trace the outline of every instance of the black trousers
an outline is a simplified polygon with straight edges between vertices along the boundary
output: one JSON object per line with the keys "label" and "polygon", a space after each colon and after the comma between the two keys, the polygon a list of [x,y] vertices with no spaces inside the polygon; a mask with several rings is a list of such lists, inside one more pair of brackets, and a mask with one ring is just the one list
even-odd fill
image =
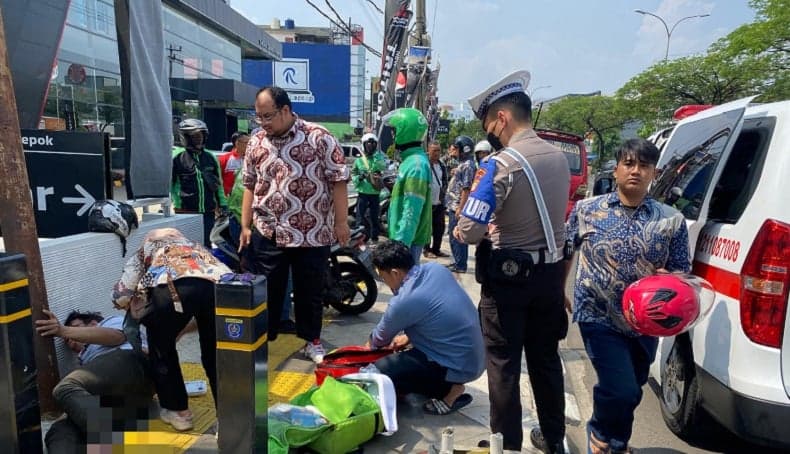
{"label": "black trousers", "polygon": [[152,378],[162,407],[176,412],[188,409],[188,398],[176,348],[176,338],[193,316],[197,321],[202,364],[208,378],[215,404],[217,400],[216,344],[214,282],[199,278],[182,278],[174,281],[174,285],[182,304],[183,312],[176,312],[168,286],[164,284],[151,289],[149,297],[154,307],[153,311],[142,318],[141,322],[147,329]]}
{"label": "black trousers", "polygon": [[446,225],[445,218],[446,212],[443,204],[432,205],[432,244],[426,245],[424,250],[438,254],[441,250],[441,245]]}
{"label": "black trousers", "polygon": [[148,419],[148,408],[153,392],[153,388],[149,375],[149,366],[148,359],[134,351],[117,349],[101,355],[74,370],[63,378],[53,390],[53,396],[69,417],[54,423],[46,435],[45,440],[49,452],[60,453],[85,452],[87,443],[112,443],[112,433],[125,430],[137,430],[139,422]]}
{"label": "black trousers", "polygon": [[[288,284],[289,268],[292,274],[294,312],[297,336],[307,341],[312,341],[320,338],[323,312],[323,293],[328,267],[330,251],[329,246],[319,247],[304,247],[282,248],[276,246],[276,240],[265,238],[257,229],[253,229],[251,241],[245,252],[242,268],[246,271],[267,276],[268,302],[283,302]],[[267,307],[269,311],[268,339],[273,342],[277,337],[283,308],[283,304],[271,304]]]}
{"label": "black trousers", "polygon": [[563,290],[564,263],[537,266],[532,272],[526,284],[520,286],[483,283],[479,311],[486,352],[492,433],[502,432],[504,438],[503,448],[509,450],[521,450],[523,435],[521,420],[522,408],[519,389],[522,350],[526,356],[526,361],[541,430],[547,442],[552,445],[562,440],[565,432],[565,404],[562,366],[558,351],[558,342],[567,335],[568,320],[564,307]]}
{"label": "black trousers", "polygon": [[357,229],[361,225],[365,227],[365,236],[376,242],[381,232],[379,198],[379,194],[367,194],[359,193],[357,201],[356,224]]}
{"label": "black trousers", "polygon": [[375,366],[383,374],[388,376],[392,381],[397,394],[401,395],[416,393],[432,398],[440,399],[448,394],[453,384],[446,380],[447,368],[431,360],[420,350],[413,348],[405,351],[391,354],[375,362]]}

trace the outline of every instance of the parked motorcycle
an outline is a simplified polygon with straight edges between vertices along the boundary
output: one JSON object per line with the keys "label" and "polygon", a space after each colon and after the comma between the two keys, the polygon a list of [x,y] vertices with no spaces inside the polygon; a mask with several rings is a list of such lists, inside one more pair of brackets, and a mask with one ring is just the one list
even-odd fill
{"label": "parked motorcycle", "polygon": [[[386,235],[388,223],[387,220],[388,216],[389,202],[391,191],[394,186],[395,181],[398,174],[387,171],[382,176],[383,187],[379,196],[379,222],[382,232]],[[354,193],[349,195],[348,201],[349,205],[348,216],[349,227],[354,228],[356,224],[358,196]],[[366,218],[362,224],[369,229],[369,223]]]}
{"label": "parked motorcycle", "polygon": [[348,245],[344,246],[337,244],[333,245],[330,250],[330,264],[328,268],[323,295],[324,304],[329,305],[343,314],[361,314],[370,309],[377,299],[378,291],[370,250],[367,246],[364,234],[364,227],[352,230]]}
{"label": "parked motorcycle", "polygon": [[[370,309],[377,299],[378,291],[370,250],[367,246],[363,227],[352,230],[349,242],[344,246],[337,244],[331,245],[328,270],[324,280],[323,302],[326,307],[330,306],[344,314],[361,314]],[[210,238],[213,244],[212,253],[233,270],[238,272],[240,268],[238,249],[238,235],[231,234],[231,223],[236,221],[228,213],[216,218],[215,224],[210,234]]]}

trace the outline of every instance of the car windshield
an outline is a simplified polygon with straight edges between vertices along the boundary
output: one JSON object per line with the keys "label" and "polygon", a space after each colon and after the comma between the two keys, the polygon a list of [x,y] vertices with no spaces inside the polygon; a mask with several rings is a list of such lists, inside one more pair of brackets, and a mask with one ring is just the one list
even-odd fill
{"label": "car windshield", "polygon": [[547,142],[562,150],[568,162],[570,171],[573,175],[580,175],[582,170],[581,153],[580,146],[576,143],[555,140],[543,137]]}
{"label": "car windshield", "polygon": [[651,195],[661,202],[671,205],[680,210],[687,219],[694,220],[698,219],[707,191],[711,183],[714,170],[741,115],[741,111],[731,111],[717,116],[704,119],[678,127],[661,157],[657,178],[651,189]]}

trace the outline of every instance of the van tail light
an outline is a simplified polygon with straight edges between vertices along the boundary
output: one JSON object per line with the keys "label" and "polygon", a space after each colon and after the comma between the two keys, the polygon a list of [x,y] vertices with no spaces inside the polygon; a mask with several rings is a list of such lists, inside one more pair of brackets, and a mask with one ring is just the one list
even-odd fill
{"label": "van tail light", "polygon": [[741,325],[747,337],[755,343],[777,348],[781,346],[786,314],[790,281],[790,225],[770,219],[762,225],[746,258],[741,273],[740,306]]}

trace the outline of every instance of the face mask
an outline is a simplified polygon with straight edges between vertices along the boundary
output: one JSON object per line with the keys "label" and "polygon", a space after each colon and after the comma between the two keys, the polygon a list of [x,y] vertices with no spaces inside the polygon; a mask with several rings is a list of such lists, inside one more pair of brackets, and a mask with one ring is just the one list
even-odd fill
{"label": "face mask", "polygon": [[[498,151],[506,147],[502,143],[497,135],[492,132],[487,133],[486,139],[492,147],[494,151]],[[494,130],[497,129],[495,125]],[[500,133],[501,135],[501,130]]]}
{"label": "face mask", "polygon": [[185,148],[193,149],[197,149],[199,150],[203,148],[204,142],[204,136],[202,132],[196,132],[198,133],[185,134],[186,143]]}

